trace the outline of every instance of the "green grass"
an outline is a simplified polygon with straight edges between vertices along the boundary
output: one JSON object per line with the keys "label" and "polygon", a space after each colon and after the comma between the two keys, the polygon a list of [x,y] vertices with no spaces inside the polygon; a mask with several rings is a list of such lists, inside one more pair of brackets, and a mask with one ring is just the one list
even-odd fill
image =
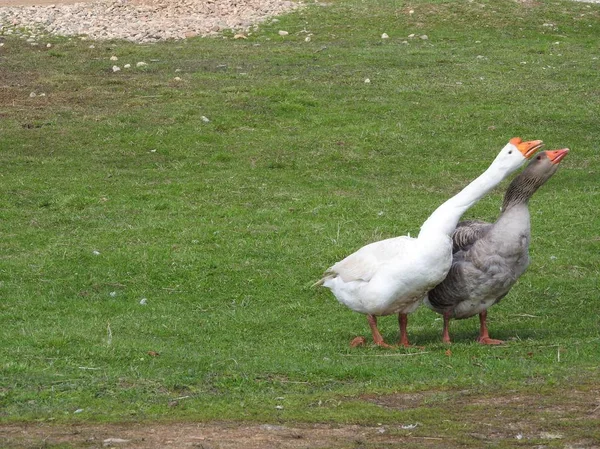
{"label": "green grass", "polygon": [[[33,47],[20,38],[6,36],[0,54],[0,421],[53,420],[227,419],[323,421],[373,423],[398,419],[400,413],[367,403],[360,395],[466,389],[497,394],[521,389],[585,388],[598,382],[600,235],[598,175],[600,131],[599,70],[600,6],[561,1],[548,3],[345,0],[308,8],[262,26],[246,40],[200,39],[143,46],[121,42],[95,43],[74,39],[46,38],[53,48]],[[410,355],[414,350],[349,349],[352,337],[369,333],[365,318],[339,305],[329,291],[308,288],[329,265],[372,240],[417,232],[421,223],[439,205],[483,171],[511,136],[544,140],[550,150],[567,146],[572,150],[558,172],[532,199],[532,266],[504,300],[490,311],[490,335],[510,341],[506,347],[493,348],[476,345],[477,320],[453,321],[451,356],[440,342],[441,319],[423,307],[410,316],[409,334],[413,343],[427,347],[424,354]],[[506,182],[464,215],[489,220],[496,218]],[[397,322],[391,317],[379,320],[385,339],[396,339]],[[111,55],[135,67],[113,73]]]}

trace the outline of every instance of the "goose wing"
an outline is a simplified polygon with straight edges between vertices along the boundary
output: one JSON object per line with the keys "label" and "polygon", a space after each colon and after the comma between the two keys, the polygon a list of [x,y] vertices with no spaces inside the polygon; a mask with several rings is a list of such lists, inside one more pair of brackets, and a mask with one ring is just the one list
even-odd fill
{"label": "goose wing", "polygon": [[352,254],[335,264],[326,271],[324,277],[320,283],[328,278],[340,277],[345,282],[357,281],[359,280],[367,282],[371,280],[380,267],[384,264],[389,262],[394,258],[410,250],[411,243],[415,240],[406,236],[401,236],[380,241],[369,244],[361,248]]}
{"label": "goose wing", "polygon": [[478,240],[484,237],[493,225],[490,223],[478,220],[468,220],[458,223],[458,224],[452,235],[453,247],[453,255],[459,251],[466,251]]}

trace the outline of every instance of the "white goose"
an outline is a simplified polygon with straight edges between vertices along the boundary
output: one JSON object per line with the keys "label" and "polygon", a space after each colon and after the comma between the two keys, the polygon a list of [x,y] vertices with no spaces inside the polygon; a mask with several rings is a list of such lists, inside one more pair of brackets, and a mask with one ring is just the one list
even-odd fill
{"label": "white goose", "polygon": [[[518,137],[512,139],[500,152],[487,170],[456,195],[438,207],[422,226],[417,238],[402,236],[371,243],[330,267],[315,285],[323,285],[331,290],[339,302],[353,310],[367,315],[374,343],[382,347],[392,347],[385,343],[377,327],[377,317],[399,313],[400,337],[399,345],[409,346],[407,334],[407,315],[417,308],[428,291],[437,285],[446,277],[452,263],[452,243],[451,236],[462,214],[511,173],[517,169],[543,145],[541,140],[524,142]],[[351,343],[352,347],[364,344],[365,337],[356,337]]]}

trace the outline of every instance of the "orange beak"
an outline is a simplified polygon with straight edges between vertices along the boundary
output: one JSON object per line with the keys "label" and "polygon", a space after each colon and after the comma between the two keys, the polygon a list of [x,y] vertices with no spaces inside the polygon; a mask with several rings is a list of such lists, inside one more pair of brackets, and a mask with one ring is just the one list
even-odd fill
{"label": "orange beak", "polygon": [[523,142],[521,138],[515,137],[510,140],[510,143],[517,147],[518,150],[522,153],[525,158],[529,159],[537,150],[543,146],[543,142],[540,140],[529,141]]}
{"label": "orange beak", "polygon": [[557,164],[568,154],[569,150],[567,147],[563,149],[551,151],[547,151],[545,152],[548,158],[553,164]]}

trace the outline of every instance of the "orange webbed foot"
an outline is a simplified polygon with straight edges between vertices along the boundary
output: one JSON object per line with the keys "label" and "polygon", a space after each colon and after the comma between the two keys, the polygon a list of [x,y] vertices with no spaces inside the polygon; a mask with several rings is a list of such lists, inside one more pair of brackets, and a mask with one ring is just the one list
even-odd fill
{"label": "orange webbed foot", "polygon": [[[366,345],[366,338],[362,336],[357,336],[359,337],[355,337],[350,343],[350,346],[354,348],[355,347],[362,347]],[[387,349],[394,349],[395,347],[388,344],[382,340],[380,341],[374,341],[374,344],[379,347]]]}
{"label": "orange webbed foot", "polygon": [[355,347],[361,347],[365,345],[366,343],[366,339],[363,337],[361,336],[357,336],[359,337],[355,337],[350,343],[350,346],[354,348]]}
{"label": "orange webbed foot", "polygon": [[389,349],[395,349],[395,346],[390,345],[384,342],[383,339],[374,339],[374,344],[382,348]]}
{"label": "orange webbed foot", "polygon": [[489,337],[480,337],[476,340],[481,344],[486,345],[501,345],[505,343],[504,341],[496,339],[493,339]]}

